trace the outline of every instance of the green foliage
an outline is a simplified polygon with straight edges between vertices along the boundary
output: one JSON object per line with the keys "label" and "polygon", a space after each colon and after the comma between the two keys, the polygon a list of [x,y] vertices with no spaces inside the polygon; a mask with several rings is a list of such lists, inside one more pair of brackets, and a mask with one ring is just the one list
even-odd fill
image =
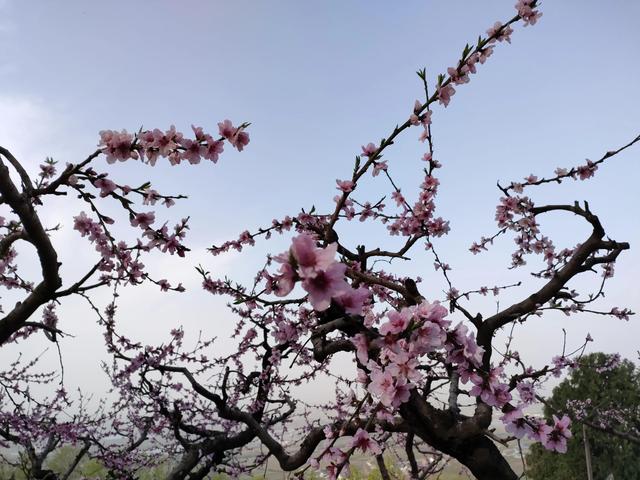
{"label": "green foliage", "polygon": [[[344,480],[383,480],[380,471],[377,466],[367,470],[363,470],[354,465],[352,465],[349,470],[349,475]],[[407,479],[407,476],[400,469],[395,462],[385,459],[385,463],[388,471],[392,479],[397,480]]]}
{"label": "green foliage", "polygon": [[4,480],[24,480],[24,475],[12,467],[4,464],[0,464],[0,478]]}
{"label": "green foliage", "polygon": [[[570,400],[591,400],[594,412],[610,410],[628,411],[627,416],[632,416],[637,419],[638,409],[640,405],[640,370],[636,368],[632,362],[624,360],[615,368],[598,372],[599,367],[611,362],[612,356],[601,353],[594,353],[582,358],[579,367],[553,390],[550,403],[557,411],[563,411]],[[612,472],[616,480],[636,479],[640,477],[640,446],[606,433],[587,427],[587,435],[591,449],[594,480],[604,480]],[[568,443],[568,451],[565,455],[549,452],[540,445],[534,445],[527,456],[528,471],[527,478],[533,480],[581,480],[587,477],[584,445],[581,424],[574,422],[572,426],[573,437]],[[552,410],[545,406],[544,416],[551,420]],[[599,417],[595,413],[587,419],[597,422]]]}

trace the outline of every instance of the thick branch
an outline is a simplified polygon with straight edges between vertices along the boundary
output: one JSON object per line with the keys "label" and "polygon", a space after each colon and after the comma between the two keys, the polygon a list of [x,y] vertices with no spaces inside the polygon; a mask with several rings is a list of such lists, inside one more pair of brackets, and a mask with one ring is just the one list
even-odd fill
{"label": "thick branch", "polygon": [[588,239],[577,248],[573,255],[565,265],[555,273],[553,277],[541,288],[527,298],[488,318],[483,322],[478,330],[478,342],[485,350],[484,367],[488,369],[491,353],[491,339],[496,330],[526,314],[536,311],[539,307],[556,297],[563,288],[573,277],[582,272],[588,267],[598,262],[597,257],[592,257],[598,250],[615,248],[610,258],[615,259],[620,252],[629,248],[629,244],[624,242],[620,243],[602,240],[605,232],[598,218],[590,212],[587,203],[583,209],[576,204],[574,206],[566,205],[549,205],[532,209],[531,214],[536,215],[553,211],[568,211],[580,216],[592,225],[593,230]]}
{"label": "thick branch", "polygon": [[59,276],[59,264],[56,252],[30,201],[18,191],[10,177],[8,168],[0,161],[0,193],[21,221],[23,228],[31,242],[36,248],[39,257],[43,279],[26,298],[22,303],[18,303],[10,313],[0,320],[0,344],[6,342],[38,308],[51,299],[55,291],[60,287],[62,282]]}

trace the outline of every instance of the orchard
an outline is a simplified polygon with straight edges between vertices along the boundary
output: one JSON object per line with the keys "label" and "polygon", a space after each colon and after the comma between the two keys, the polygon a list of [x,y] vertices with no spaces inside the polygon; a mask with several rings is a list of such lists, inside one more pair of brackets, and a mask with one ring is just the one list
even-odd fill
{"label": "orchard", "polygon": [[[276,174],[263,182],[244,158],[259,146],[261,124],[250,118],[219,118],[181,128],[168,125],[103,126],[82,158],[59,160],[56,154],[34,165],[0,137],[0,285],[3,291],[0,324],[0,445],[7,477],[57,480],[80,478],[197,480],[220,474],[235,478],[262,474],[274,467],[299,478],[322,475],[332,480],[349,474],[357,459],[370,458],[384,480],[395,478],[390,461],[408,478],[426,480],[454,468],[481,480],[511,480],[526,475],[528,447],[561,456],[584,427],[637,446],[640,436],[632,407],[615,412],[615,402],[600,413],[598,402],[549,404],[550,387],[575,370],[585,354],[601,348],[597,334],[582,334],[581,318],[625,332],[613,341],[623,355],[638,357],[632,310],[637,293],[637,270],[625,265],[639,230],[635,204],[601,207],[636,172],[640,129],[630,122],[616,145],[601,144],[597,151],[570,144],[571,157],[537,150],[538,131],[520,149],[553,159],[557,167],[520,162],[494,171],[521,171],[518,177],[493,179],[494,209],[474,208],[477,184],[508,133],[458,116],[455,134],[441,140],[439,126],[461,101],[474,102],[474,83],[490,68],[501,69],[497,82],[518,84],[501,55],[518,50],[518,37],[534,38],[548,17],[544,2],[520,0],[497,21],[486,17],[484,32],[454,32],[464,46],[440,74],[428,66],[418,69],[412,93],[399,118],[382,110],[381,139],[351,139],[358,151],[342,153],[341,161],[305,160],[350,131],[315,132],[303,141],[284,128],[271,141],[295,150],[304,169],[262,158]],[[465,144],[468,129],[493,139],[496,151],[476,151],[476,158],[447,160],[447,144]],[[167,60],[163,68],[187,68],[190,58],[216,62],[215,54],[192,52]],[[191,196],[200,192],[180,188],[191,174],[210,198],[189,212]],[[86,380],[79,380],[67,358],[86,346]],[[386,58],[361,65],[361,83],[373,82]],[[569,63],[564,71],[550,72],[559,91],[576,82]],[[262,214],[269,197],[291,189],[284,207]],[[463,225],[489,226],[490,230],[464,231],[465,246],[453,239],[459,216]],[[596,118],[613,85],[604,85],[600,98],[586,98]],[[205,180],[233,161],[240,166],[224,173],[226,186]],[[230,237],[216,212],[245,225]],[[315,106],[301,100],[299,122],[312,121]],[[62,469],[52,459],[66,446],[73,453]],[[112,75],[120,53],[114,52],[101,74]],[[138,46],[141,56],[160,46]],[[484,217],[495,222],[470,222],[468,216]],[[231,57],[242,63],[242,48]],[[99,392],[94,377],[108,386]],[[617,283],[618,266],[627,276]],[[612,77],[625,76],[625,64]],[[229,95],[243,95],[238,86]]]}

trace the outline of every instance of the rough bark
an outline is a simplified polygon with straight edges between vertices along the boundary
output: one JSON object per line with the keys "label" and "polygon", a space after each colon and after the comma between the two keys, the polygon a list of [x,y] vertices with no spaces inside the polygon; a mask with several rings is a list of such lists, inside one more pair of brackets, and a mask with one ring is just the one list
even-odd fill
{"label": "rough bark", "polygon": [[[21,237],[33,244],[37,251],[42,271],[42,280],[24,300],[16,305],[4,318],[0,319],[0,344],[6,342],[14,333],[18,331],[40,306],[51,300],[56,290],[63,284],[59,276],[59,266],[57,254],[34,208],[28,192],[20,192],[10,177],[9,170],[5,164],[0,160],[0,193],[4,202],[8,204],[14,213],[19,217],[22,227]],[[15,166],[20,164],[6,149],[0,148],[0,153]],[[30,185],[30,181],[24,172],[16,167],[21,174],[24,189]]]}
{"label": "rough bark", "polygon": [[199,448],[195,447],[185,451],[179,462],[175,465],[167,476],[167,480],[184,480],[190,472],[197,466],[200,460]]}
{"label": "rough bark", "polygon": [[518,477],[494,443],[484,435],[483,431],[490,424],[490,407],[480,405],[476,410],[476,414],[472,417],[458,416],[450,412],[439,410],[432,407],[417,394],[414,390],[409,401],[400,407],[400,412],[407,425],[410,425],[414,434],[437,450],[454,458],[469,469],[477,480],[516,480]]}

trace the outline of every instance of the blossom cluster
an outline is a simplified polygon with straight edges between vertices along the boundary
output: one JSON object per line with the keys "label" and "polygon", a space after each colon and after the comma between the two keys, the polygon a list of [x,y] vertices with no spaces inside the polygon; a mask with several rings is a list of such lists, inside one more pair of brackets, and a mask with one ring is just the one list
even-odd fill
{"label": "blossom cluster", "polygon": [[518,0],[516,4],[516,9],[519,15],[522,19],[524,23],[524,26],[531,25],[535,25],[537,21],[543,15],[540,11],[536,9],[537,0]]}
{"label": "blossom cluster", "polygon": [[[423,376],[418,370],[420,357],[444,347],[447,337],[447,328],[451,322],[445,319],[447,310],[438,303],[431,304],[425,301],[419,305],[389,312],[386,320],[379,329],[381,337],[371,340],[364,334],[357,334],[352,339],[357,351],[357,358],[360,365],[359,372],[359,380],[366,384],[367,390],[387,408],[396,408],[409,399],[410,391]],[[370,358],[371,349],[379,351],[377,357]]]}
{"label": "blossom cluster", "polygon": [[[426,300],[418,305],[387,313],[386,320],[379,328],[380,337],[371,339],[365,334],[356,334],[352,339],[360,366],[359,377],[367,386],[368,391],[386,407],[396,408],[409,399],[409,392],[423,376],[417,368],[421,363],[421,357],[439,350],[444,350],[446,363],[453,365],[458,369],[465,384],[469,379],[480,378],[477,374],[469,375],[481,364],[483,349],[477,345],[474,337],[462,323],[450,330],[450,321],[446,319],[447,311],[439,302],[430,303]],[[493,382],[489,382],[486,391],[492,391]],[[376,352],[375,357],[370,357],[371,352]],[[479,389],[477,395],[482,394]]]}
{"label": "blossom cluster", "polygon": [[[507,196],[501,198],[496,210],[495,218],[501,233],[510,230],[518,233],[514,240],[517,246],[516,250],[512,255],[512,267],[518,267],[527,264],[523,256],[533,253],[542,255],[547,264],[547,268],[539,275],[546,277],[552,275],[553,268],[558,264],[564,263],[573,253],[573,249],[564,249],[558,252],[553,242],[547,236],[541,235],[539,225],[532,211],[534,204],[532,200],[525,196]],[[483,237],[480,242],[474,242],[469,250],[475,254],[487,249],[487,245],[492,243],[497,235],[489,238]]]}
{"label": "blossom cluster", "polygon": [[292,291],[296,282],[300,281],[302,287],[308,294],[308,300],[316,311],[323,311],[329,308],[332,299],[340,305],[351,315],[361,315],[365,304],[370,295],[367,289],[363,287],[355,289],[346,282],[345,277],[347,266],[335,259],[338,247],[335,242],[323,248],[316,247],[316,240],[309,234],[303,233],[292,239],[292,247],[286,252],[275,257],[275,260],[281,264],[279,273],[267,279],[268,293],[272,292],[278,296],[286,296]]}
{"label": "blossom cluster", "polygon": [[548,425],[544,420],[536,418],[525,416],[520,406],[510,410],[501,417],[502,422],[505,424],[505,428],[508,433],[519,439],[525,436],[534,441],[539,442],[548,450],[563,453],[567,453],[567,441],[573,436],[569,428],[571,421],[569,417],[565,415],[560,418],[553,414],[553,425]]}
{"label": "blossom cluster", "polygon": [[239,151],[243,150],[250,140],[244,124],[236,128],[229,119],[218,123],[219,137],[215,138],[200,127],[192,126],[194,138],[187,138],[172,125],[168,130],[164,131],[157,129],[142,131],[136,134],[129,133],[125,130],[120,131],[106,130],[100,132],[100,141],[98,145],[104,150],[108,164],[131,159],[139,159],[153,166],[159,158],[167,158],[171,165],[177,165],[184,160],[192,164],[198,164],[203,159],[210,160],[215,163],[224,149],[224,140],[228,142]]}
{"label": "blossom cluster", "polygon": [[140,282],[145,275],[144,265],[136,254],[136,250],[149,250],[155,248],[171,254],[177,253],[183,256],[185,248],[181,242],[184,237],[187,226],[185,219],[175,227],[174,232],[170,233],[166,224],[158,229],[149,228],[155,221],[155,216],[152,212],[133,215],[130,221],[131,225],[142,229],[147,240],[145,245],[140,239],[135,247],[130,247],[123,241],[115,241],[106,228],[107,223],[114,223],[111,219],[101,216],[101,221],[94,220],[83,211],[78,215],[74,217],[74,229],[80,232],[82,237],[87,237],[101,257],[101,261],[98,269],[105,274],[116,273],[118,277],[126,279],[129,283],[136,284]]}
{"label": "blossom cluster", "polygon": [[[387,227],[391,235],[401,235],[405,236],[416,235],[428,235],[434,237],[439,237],[449,232],[449,222],[439,217],[434,217],[435,207],[435,198],[438,192],[439,180],[428,172],[421,183],[417,201],[412,206],[408,204],[400,190],[396,190],[391,196],[402,210],[397,219],[391,222]],[[432,164],[434,164],[430,154],[426,154],[423,159]],[[440,165],[436,163],[436,167]]]}
{"label": "blossom cluster", "polygon": [[[511,403],[513,397],[502,366],[493,367],[486,373],[481,367],[484,351],[463,323],[450,328],[450,321],[446,319],[447,310],[436,301],[433,305],[425,300],[419,305],[389,312],[379,329],[380,337],[373,337],[369,334],[360,333],[353,336],[351,340],[355,347],[358,364],[358,378],[366,387],[367,391],[387,409],[393,411],[409,400],[411,390],[420,384],[424,378],[418,367],[424,364],[423,356],[442,350],[446,353],[444,362],[456,370],[462,383],[471,383],[470,395],[478,398],[485,404],[503,410],[504,414],[501,418],[507,431],[518,438],[528,435],[530,439],[541,443],[547,449],[562,452],[566,451],[566,440],[572,436],[569,430],[570,419],[565,416],[561,419],[554,417],[554,425],[547,425],[544,421],[531,417],[525,416],[522,409],[536,400],[533,382],[522,380],[515,385],[521,401],[515,408]],[[573,362],[563,356],[552,359],[556,367],[551,371],[556,372],[567,366],[575,366]]]}
{"label": "blossom cluster", "polygon": [[215,256],[224,253],[230,250],[242,251],[244,246],[253,246],[255,243],[255,237],[259,235],[264,235],[266,239],[270,239],[273,231],[279,234],[291,230],[295,222],[301,221],[304,214],[300,214],[297,218],[293,219],[289,216],[286,216],[283,220],[273,219],[272,222],[271,227],[259,230],[257,233],[252,233],[246,230],[241,233],[236,240],[229,240],[218,246],[212,246],[207,250]]}

